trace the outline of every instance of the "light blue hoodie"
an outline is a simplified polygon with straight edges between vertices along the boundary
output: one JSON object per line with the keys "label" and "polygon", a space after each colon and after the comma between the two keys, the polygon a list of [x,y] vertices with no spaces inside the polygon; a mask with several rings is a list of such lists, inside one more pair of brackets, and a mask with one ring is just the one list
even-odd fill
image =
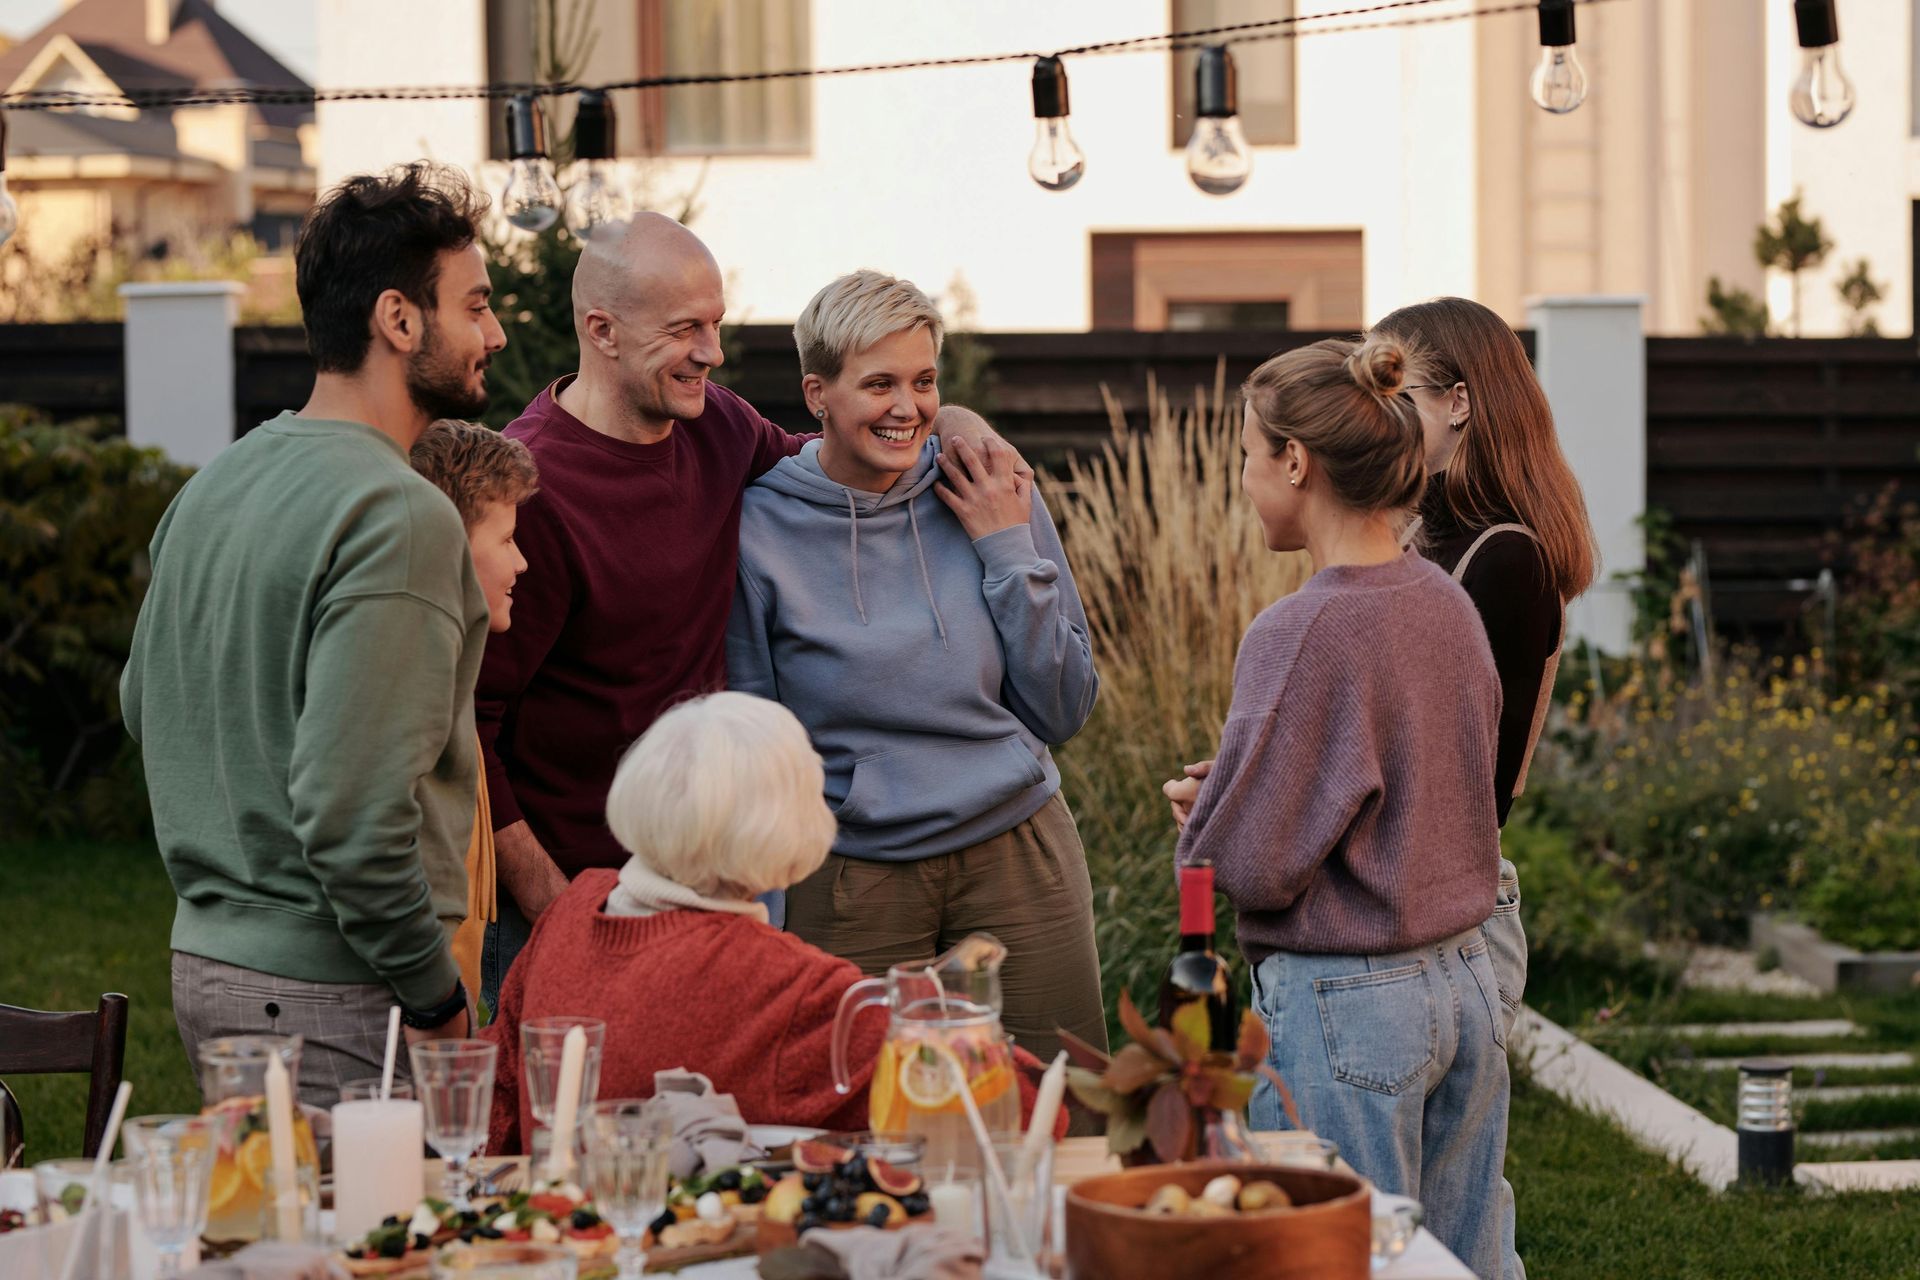
{"label": "light blue hoodie", "polygon": [[824,475],[815,440],[759,478],[744,494],[735,600],[727,637],[729,687],[783,702],[803,722],[826,765],[825,795],[840,824],[834,852],[864,859],[905,861],[954,852],[1006,832],[1038,811],[1061,785],[1047,745],[1063,743],[1082,728],[1098,696],[1086,620],[1055,528],[1036,492],[1030,521],[974,541],[931,488],[940,477],[937,439],[930,439],[915,465],[883,495],[848,489]]}

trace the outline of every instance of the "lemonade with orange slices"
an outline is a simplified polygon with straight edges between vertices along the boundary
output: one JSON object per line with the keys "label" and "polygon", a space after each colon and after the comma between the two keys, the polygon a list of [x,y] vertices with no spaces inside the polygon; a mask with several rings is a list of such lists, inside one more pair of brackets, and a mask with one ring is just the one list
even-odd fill
{"label": "lemonade with orange slices", "polygon": [[[301,1037],[245,1036],[205,1041],[200,1047],[204,1115],[215,1119],[215,1158],[209,1184],[209,1216],[204,1238],[215,1241],[250,1241],[260,1237],[266,1184],[272,1161],[264,1080],[268,1056],[277,1054],[287,1066],[296,1090]],[[296,1105],[293,1118],[295,1163],[318,1173],[318,1151],[311,1125]]]}
{"label": "lemonade with orange slices", "polygon": [[925,1164],[930,1169],[973,1166],[976,1147],[959,1088],[962,1076],[989,1132],[1018,1131],[1020,1102],[1011,1044],[1002,1034],[996,1017],[953,1017],[951,1005],[944,1012],[937,1005],[927,1010],[911,1009],[895,1020],[877,1060],[870,1088],[870,1125],[876,1131],[925,1135],[927,1142]]}

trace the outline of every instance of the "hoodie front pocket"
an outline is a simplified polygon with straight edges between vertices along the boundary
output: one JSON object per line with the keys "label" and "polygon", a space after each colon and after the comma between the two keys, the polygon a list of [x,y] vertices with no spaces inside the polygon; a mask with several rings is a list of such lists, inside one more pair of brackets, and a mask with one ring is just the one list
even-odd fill
{"label": "hoodie front pocket", "polygon": [[941,829],[957,826],[982,816],[1043,781],[1046,775],[1039,762],[1018,735],[996,740],[962,740],[897,748],[857,759],[846,796],[834,813],[842,824],[879,828],[911,824],[929,824]]}

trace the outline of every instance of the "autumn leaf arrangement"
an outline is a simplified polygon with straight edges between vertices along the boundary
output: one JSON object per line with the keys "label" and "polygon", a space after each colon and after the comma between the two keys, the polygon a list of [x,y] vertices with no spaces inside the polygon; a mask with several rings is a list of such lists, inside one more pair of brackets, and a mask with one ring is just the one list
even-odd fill
{"label": "autumn leaf arrangement", "polygon": [[1291,1126],[1300,1128],[1297,1110],[1285,1082],[1266,1060],[1271,1041],[1262,1019],[1249,1008],[1242,1017],[1236,1049],[1231,1053],[1210,1050],[1210,1017],[1204,1001],[1188,1001],[1175,1012],[1168,1027],[1151,1026],[1123,990],[1118,1005],[1121,1024],[1132,1041],[1110,1056],[1071,1036],[1068,1086],[1083,1105],[1107,1116],[1108,1149],[1128,1164],[1171,1163],[1197,1158],[1206,1143],[1207,1128],[1223,1117],[1242,1117],[1259,1078],[1264,1077],[1274,1086]]}

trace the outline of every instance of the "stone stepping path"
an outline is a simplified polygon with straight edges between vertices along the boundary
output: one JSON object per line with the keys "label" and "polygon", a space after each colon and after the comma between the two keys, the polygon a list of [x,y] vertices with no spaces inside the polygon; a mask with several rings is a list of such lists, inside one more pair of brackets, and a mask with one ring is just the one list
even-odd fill
{"label": "stone stepping path", "polygon": [[1783,1038],[1824,1038],[1862,1035],[1864,1030],[1848,1018],[1778,1021],[1732,1022],[1704,1024],[1686,1024],[1645,1027],[1645,1031],[1669,1034],[1677,1037],[1701,1039],[1720,1037]]}
{"label": "stone stepping path", "polygon": [[1807,1102],[1834,1102],[1849,1101],[1866,1098],[1910,1096],[1920,1094],[1920,1083],[1894,1083],[1886,1084],[1842,1086],[1818,1086],[1799,1091],[1799,1096]]}
{"label": "stone stepping path", "polygon": [[1880,1053],[1830,1053],[1751,1055],[1740,1057],[1697,1059],[1688,1065],[1707,1070],[1734,1070],[1753,1057],[1766,1056],[1791,1066],[1813,1070],[1828,1069],[1880,1069],[1913,1067],[1916,1060],[1912,1052],[1884,1052]]}
{"label": "stone stepping path", "polygon": [[1867,1130],[1841,1131],[1799,1131],[1798,1141],[1806,1146],[1819,1147],[1874,1147],[1881,1144],[1920,1138],[1920,1127],[1904,1127]]}

